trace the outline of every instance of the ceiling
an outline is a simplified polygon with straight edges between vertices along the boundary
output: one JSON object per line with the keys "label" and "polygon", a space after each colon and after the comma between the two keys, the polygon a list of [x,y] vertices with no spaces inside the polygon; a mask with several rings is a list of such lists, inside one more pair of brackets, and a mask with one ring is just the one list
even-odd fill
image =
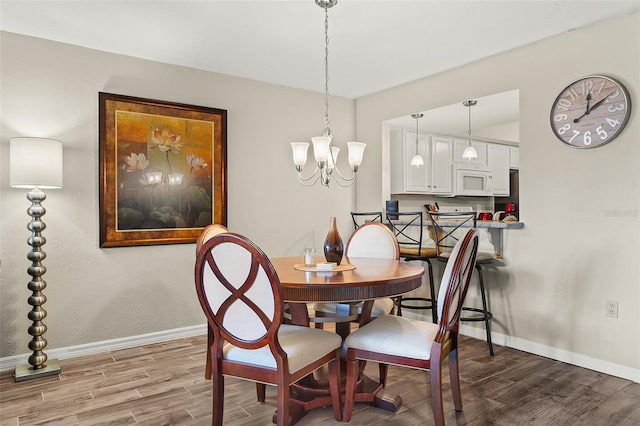
{"label": "ceiling", "polygon": [[[311,0],[277,1],[185,1],[114,1],[0,0],[0,29],[8,31],[106,51],[324,93],[324,11]],[[438,73],[612,17],[631,13],[640,9],[639,0],[573,1],[518,0],[502,1],[411,1],[341,0],[329,13],[329,89],[331,94],[356,98]]]}
{"label": "ceiling", "polygon": [[[472,135],[474,140],[515,144],[519,144],[519,89],[490,95],[474,99],[478,102],[470,109],[461,102],[424,111],[420,111],[423,115],[418,121],[418,131],[423,132],[434,133],[444,135],[468,138],[469,120],[471,120]],[[392,129],[404,128],[412,130],[416,130],[416,119],[409,115],[391,119],[386,121]]]}

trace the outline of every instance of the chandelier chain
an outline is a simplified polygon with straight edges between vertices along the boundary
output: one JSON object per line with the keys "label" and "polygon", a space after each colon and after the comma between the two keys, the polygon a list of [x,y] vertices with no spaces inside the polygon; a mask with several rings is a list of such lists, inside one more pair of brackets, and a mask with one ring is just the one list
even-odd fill
{"label": "chandelier chain", "polygon": [[329,48],[328,23],[328,9],[329,8],[325,7],[325,60],[324,58],[325,65],[325,123],[326,129],[328,136],[332,136],[331,135],[329,116],[329,87],[328,89],[329,81],[329,66],[328,62]]}

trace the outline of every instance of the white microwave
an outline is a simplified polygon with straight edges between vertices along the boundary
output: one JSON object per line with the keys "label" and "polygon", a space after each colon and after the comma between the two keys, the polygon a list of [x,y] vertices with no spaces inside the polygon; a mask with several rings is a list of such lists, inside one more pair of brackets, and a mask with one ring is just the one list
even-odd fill
{"label": "white microwave", "polygon": [[458,166],[456,173],[456,195],[467,196],[492,196],[492,172],[489,170],[477,167],[463,168]]}

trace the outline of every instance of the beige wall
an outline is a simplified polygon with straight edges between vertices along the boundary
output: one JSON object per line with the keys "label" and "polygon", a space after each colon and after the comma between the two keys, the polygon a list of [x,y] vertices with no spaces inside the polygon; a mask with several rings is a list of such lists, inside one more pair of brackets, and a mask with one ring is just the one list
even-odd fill
{"label": "beige wall", "polygon": [[[505,232],[505,262],[486,273],[494,316],[493,328],[503,343],[564,360],[633,376],[640,382],[640,352],[639,197],[640,123],[638,118],[640,83],[640,17],[636,14],[572,32],[435,76],[362,98],[357,101],[357,132],[359,139],[377,144],[376,156],[381,163],[380,169],[365,169],[357,188],[356,206],[362,210],[378,208],[388,196],[383,181],[386,166],[382,152],[381,121],[414,112],[514,89],[520,89],[520,212],[526,228]],[[629,89],[634,111],[628,126],[617,139],[605,146],[589,150],[572,149],[557,141],[549,127],[549,108],[560,90],[574,79],[591,74],[606,74],[618,79]],[[608,298],[620,301],[618,319],[605,318],[605,303]]]}
{"label": "beige wall", "polygon": [[[70,46],[1,32],[0,233],[0,358],[27,353],[27,326],[27,223],[25,191],[8,187],[8,141],[13,136],[39,136],[57,138],[65,142],[65,188],[48,192],[46,221],[47,317],[49,348],[62,348],[201,324],[203,320],[192,286],[194,244],[106,249],[98,249],[98,91],[227,109],[229,113],[228,226],[251,237],[271,256],[297,255],[306,244],[320,249],[331,216],[338,216],[342,236],[349,233],[348,215],[354,196],[351,189],[302,188],[296,181],[288,142],[317,134],[323,127],[324,95]],[[386,198],[381,122],[390,118],[511,89],[520,89],[520,195],[523,230],[507,231],[505,262],[487,272],[497,342],[631,378],[640,371],[640,298],[638,202],[640,187],[638,169],[640,132],[637,113],[617,140],[595,150],[576,150],[563,146],[551,133],[548,122],[549,107],[560,89],[575,78],[594,73],[608,74],[625,82],[635,105],[640,87],[639,14],[577,31],[355,101],[331,97],[332,128],[340,145],[355,136],[368,144],[355,195],[355,209],[379,209]],[[616,320],[604,317],[605,299],[620,300],[620,317]]]}
{"label": "beige wall", "polygon": [[[301,255],[303,247],[311,245],[320,251],[332,216],[337,216],[341,234],[350,232],[349,214],[353,188],[304,188],[297,182],[289,143],[320,134],[324,126],[324,95],[102,52],[1,32],[1,80],[0,191],[1,213],[0,235],[1,311],[0,358],[28,352],[27,285],[28,221],[26,191],[9,187],[8,139],[15,136],[36,136],[56,138],[64,142],[64,188],[47,192],[45,223],[46,281],[48,350],[204,324],[204,318],[195,294],[192,276],[195,244],[99,249],[98,192],[98,91],[228,109],[228,224],[231,229],[249,236],[271,256]],[[354,140],[355,102],[349,99],[331,97],[332,130],[339,146],[346,147],[346,140]],[[337,163],[347,167],[345,155]]]}

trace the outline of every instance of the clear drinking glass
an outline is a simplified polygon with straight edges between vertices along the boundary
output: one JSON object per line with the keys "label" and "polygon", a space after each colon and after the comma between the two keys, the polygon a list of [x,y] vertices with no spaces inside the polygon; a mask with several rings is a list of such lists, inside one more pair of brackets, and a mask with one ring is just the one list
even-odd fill
{"label": "clear drinking glass", "polygon": [[313,248],[305,248],[304,251],[304,262],[305,266],[315,266],[315,249]]}

